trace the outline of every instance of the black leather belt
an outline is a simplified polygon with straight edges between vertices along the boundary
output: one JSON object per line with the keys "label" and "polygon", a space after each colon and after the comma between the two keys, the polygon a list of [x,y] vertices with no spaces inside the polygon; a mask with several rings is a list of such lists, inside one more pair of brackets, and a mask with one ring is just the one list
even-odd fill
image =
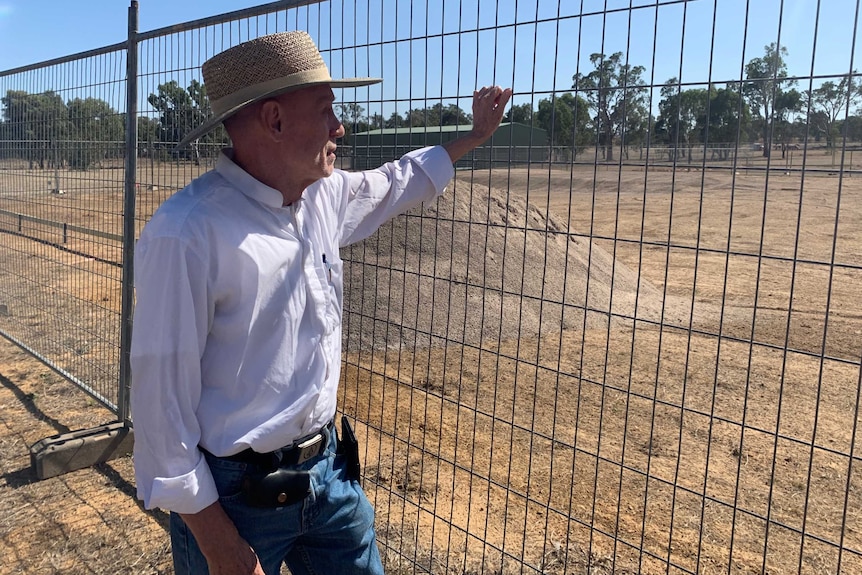
{"label": "black leather belt", "polygon": [[284,447],[268,453],[259,453],[250,448],[233,455],[219,457],[222,459],[256,465],[265,468],[299,465],[323,453],[328,442],[329,437],[334,431],[334,422],[332,420],[318,432],[300,439],[290,446]]}

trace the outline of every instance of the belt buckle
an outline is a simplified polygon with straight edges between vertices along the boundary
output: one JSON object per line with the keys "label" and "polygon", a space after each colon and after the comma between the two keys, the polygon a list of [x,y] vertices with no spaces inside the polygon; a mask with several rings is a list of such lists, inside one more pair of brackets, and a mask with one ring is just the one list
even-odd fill
{"label": "belt buckle", "polygon": [[301,464],[318,455],[321,451],[320,446],[324,439],[324,433],[319,433],[314,436],[301,443],[297,444],[296,447],[299,451],[297,458],[297,464]]}

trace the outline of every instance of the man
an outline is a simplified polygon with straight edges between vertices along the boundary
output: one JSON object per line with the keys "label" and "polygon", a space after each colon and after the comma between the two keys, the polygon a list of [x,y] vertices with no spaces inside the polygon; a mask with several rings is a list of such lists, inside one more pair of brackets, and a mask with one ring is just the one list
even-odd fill
{"label": "man", "polygon": [[338,438],[333,425],[340,368],[343,285],[339,248],[369,236],[388,219],[440,194],[453,174],[452,163],[488,138],[498,126],[512,91],[490,86],[474,93],[472,131],[442,146],[419,150],[373,171],[350,174],[334,169],[336,142],[345,132],[333,109],[333,87],[370,85],[380,80],[365,78],[333,80],[311,38],[302,31],[263,36],[216,55],[202,66],[214,116],[188,136],[183,145],[223,122],[234,146],[223,151],[214,170],[201,176],[162,205],[145,228],[135,250],[137,300],[132,347],[132,407],[135,429],[135,464],[138,493],[147,506],[171,510],[171,538],[177,574],[278,574],[283,561],[293,573],[383,573],[373,531],[373,510],[357,482],[356,457],[349,457],[350,437]]}

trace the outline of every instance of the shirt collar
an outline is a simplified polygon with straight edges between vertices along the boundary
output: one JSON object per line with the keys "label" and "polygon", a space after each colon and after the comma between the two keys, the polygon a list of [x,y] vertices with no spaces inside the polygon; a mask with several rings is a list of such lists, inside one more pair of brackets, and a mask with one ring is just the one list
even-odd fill
{"label": "shirt collar", "polygon": [[248,197],[266,206],[273,208],[284,208],[284,196],[277,190],[260,182],[233,161],[234,152],[232,148],[224,148],[221,152],[216,164],[215,170],[232,185]]}

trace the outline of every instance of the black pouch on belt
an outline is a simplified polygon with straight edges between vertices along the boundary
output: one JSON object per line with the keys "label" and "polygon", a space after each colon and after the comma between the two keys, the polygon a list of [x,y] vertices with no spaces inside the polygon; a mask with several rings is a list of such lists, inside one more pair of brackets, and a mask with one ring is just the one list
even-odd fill
{"label": "black pouch on belt", "polygon": [[349,421],[346,417],[342,416],[341,423],[341,435],[338,450],[344,457],[346,462],[346,469],[349,479],[360,481],[360,477],[361,467],[359,457],[359,447],[358,442]]}
{"label": "black pouch on belt", "polygon": [[251,474],[244,476],[242,487],[242,491],[246,504],[253,507],[266,508],[282,507],[296,503],[307,497],[310,491],[310,477],[308,472],[282,468],[278,468],[269,473]]}

